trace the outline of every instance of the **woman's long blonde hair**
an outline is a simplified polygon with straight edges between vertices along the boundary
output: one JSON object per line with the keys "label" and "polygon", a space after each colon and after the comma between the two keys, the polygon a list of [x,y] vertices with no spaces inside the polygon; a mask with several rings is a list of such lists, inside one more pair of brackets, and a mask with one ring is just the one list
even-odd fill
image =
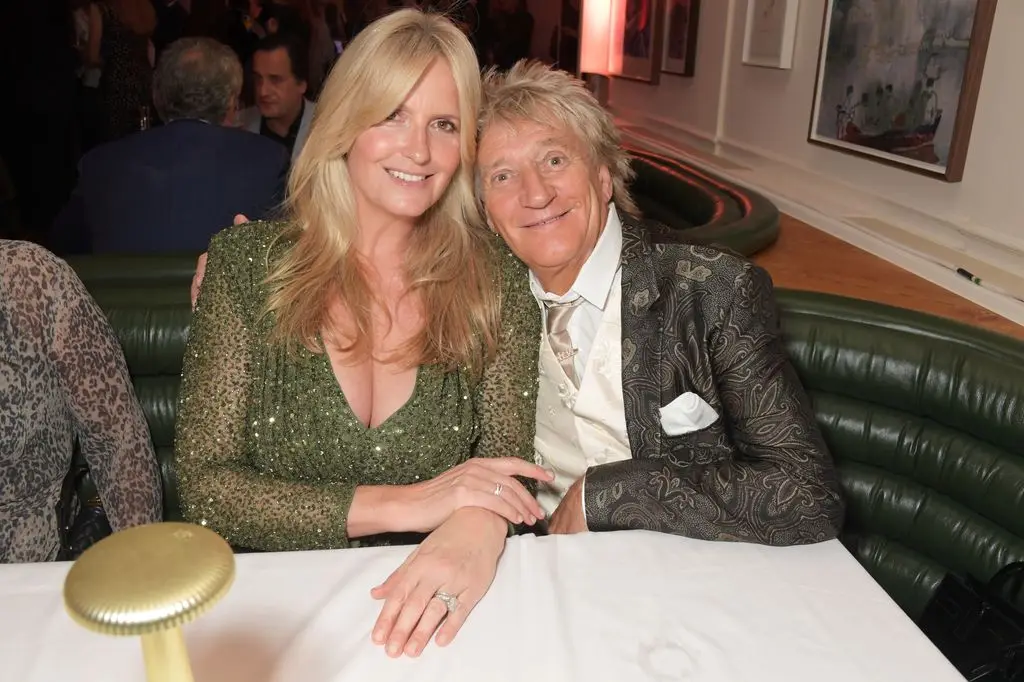
{"label": "woman's long blonde hair", "polygon": [[443,58],[451,69],[459,95],[461,164],[439,201],[422,216],[412,233],[405,260],[408,293],[418,296],[424,313],[424,327],[392,358],[406,365],[439,364],[448,369],[465,366],[477,373],[496,350],[500,314],[494,253],[474,196],[473,169],[476,153],[475,123],[480,101],[479,67],[472,47],[464,34],[443,16],[402,9],[379,19],[358,34],[332,71],[321,94],[307,140],[289,177],[287,208],[295,224],[296,243],[273,268],[267,280],[269,291],[268,312],[275,316],[274,338],[288,345],[299,342],[312,352],[322,352],[321,331],[334,342],[341,336],[332,323],[329,306],[340,299],[354,322],[346,345],[338,344],[356,360],[369,358],[371,338],[371,307],[378,300],[352,243],[359,228],[346,156],[358,135],[396,111],[434,61]]}

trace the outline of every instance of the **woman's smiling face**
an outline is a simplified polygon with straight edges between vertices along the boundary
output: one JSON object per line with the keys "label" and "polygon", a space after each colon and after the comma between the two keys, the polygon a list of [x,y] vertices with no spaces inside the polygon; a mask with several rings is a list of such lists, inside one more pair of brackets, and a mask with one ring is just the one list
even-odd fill
{"label": "woman's smiling face", "polygon": [[441,198],[459,167],[461,158],[460,139],[459,93],[450,68],[443,59],[437,59],[425,73],[399,108],[385,120],[361,133],[355,140],[347,157],[347,164],[353,187],[360,222],[406,220],[413,223]]}

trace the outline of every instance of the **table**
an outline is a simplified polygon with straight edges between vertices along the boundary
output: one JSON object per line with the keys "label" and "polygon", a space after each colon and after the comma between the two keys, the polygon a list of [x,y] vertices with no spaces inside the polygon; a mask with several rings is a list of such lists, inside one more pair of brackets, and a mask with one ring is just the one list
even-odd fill
{"label": "table", "polygon": [[[222,602],[185,630],[197,682],[486,681],[566,681],[829,682],[964,682],[961,677],[838,541],[790,548],[707,542],[639,531],[554,537],[521,536],[510,540],[491,591],[470,617],[456,641],[443,650],[432,643],[419,659],[389,659],[368,637],[381,605],[369,597],[370,588],[383,580],[407,555],[409,547],[238,555],[236,583]],[[94,634],[75,625],[63,611],[61,589],[69,564],[0,565],[0,680],[26,682],[90,680],[143,682],[140,641]]]}

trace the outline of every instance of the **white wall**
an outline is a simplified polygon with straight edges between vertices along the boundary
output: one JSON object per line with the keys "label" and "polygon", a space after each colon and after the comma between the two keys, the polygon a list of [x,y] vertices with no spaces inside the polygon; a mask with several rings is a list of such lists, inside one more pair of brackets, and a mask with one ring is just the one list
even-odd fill
{"label": "white wall", "polygon": [[[612,78],[610,107],[624,122],[654,130],[661,124],[675,125],[680,131],[707,141],[710,150],[740,149],[763,168],[772,167],[775,177],[789,177],[789,191],[798,196],[800,182],[808,181],[808,194],[821,191],[818,183],[831,183],[834,197],[840,197],[844,186],[852,191],[838,213],[870,215],[898,224],[900,214],[910,222],[900,226],[926,236],[933,223],[937,234],[968,236],[960,242],[970,245],[974,235],[993,245],[991,261],[1010,254],[1017,260],[1000,262],[1002,269],[1024,275],[1024,217],[1016,199],[1024,194],[1024,73],[1024,0],[1002,0],[998,3],[963,181],[950,183],[807,143],[823,18],[827,0],[801,0],[793,69],[779,70],[742,65],[741,55],[747,0],[704,0],[701,13],[695,78],[689,79],[663,74],[660,85],[653,86]],[[1001,257],[996,246],[1006,247]]]}
{"label": "white wall", "polygon": [[610,104],[619,113],[625,115],[632,111],[676,122],[683,129],[698,135],[713,137],[718,129],[718,111],[723,73],[727,65],[725,50],[731,0],[705,0],[702,4],[699,24],[695,76],[690,78],[661,73],[659,85],[653,86],[645,83],[621,79],[612,79]]}
{"label": "white wall", "polygon": [[1020,113],[1024,108],[1024,44],[1024,1],[999,2],[986,63],[963,181],[948,183],[806,143],[814,91],[820,37],[826,0],[802,0],[793,69],[788,71],[755,68],[741,64],[744,12],[737,12],[739,19],[732,28],[733,40],[724,128],[726,139],[767,150],[815,171],[841,177],[845,181],[927,213],[934,213],[957,223],[975,224],[1012,238],[1024,239],[1024,218],[1012,198],[1024,191],[1024,135]]}

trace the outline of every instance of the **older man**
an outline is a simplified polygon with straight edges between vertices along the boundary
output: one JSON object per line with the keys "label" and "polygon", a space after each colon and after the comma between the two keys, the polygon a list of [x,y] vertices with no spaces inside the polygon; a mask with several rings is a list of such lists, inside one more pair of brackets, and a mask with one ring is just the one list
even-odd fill
{"label": "older man", "polygon": [[530,268],[531,285],[548,331],[541,340],[536,447],[538,461],[556,472],[555,482],[537,496],[549,513],[551,533],[646,529],[711,540],[733,540],[782,545],[816,542],[836,537],[844,509],[833,465],[806,396],[780,342],[776,308],[769,275],[750,262],[707,247],[652,243],[636,218],[637,209],[628,191],[629,162],[609,115],[571,75],[536,63],[519,63],[506,73],[486,74],[478,160],[480,194],[490,225]]}
{"label": "older man", "polygon": [[52,245],[57,252],[134,253],[198,252],[205,249],[212,235],[229,224],[236,212],[244,212],[255,218],[266,215],[281,201],[288,164],[288,153],[278,144],[231,127],[242,82],[242,67],[231,49],[208,38],[183,38],[171,44],[162,54],[154,76],[154,101],[165,125],[141,132],[92,150],[83,158],[78,188],[55,226]]}

